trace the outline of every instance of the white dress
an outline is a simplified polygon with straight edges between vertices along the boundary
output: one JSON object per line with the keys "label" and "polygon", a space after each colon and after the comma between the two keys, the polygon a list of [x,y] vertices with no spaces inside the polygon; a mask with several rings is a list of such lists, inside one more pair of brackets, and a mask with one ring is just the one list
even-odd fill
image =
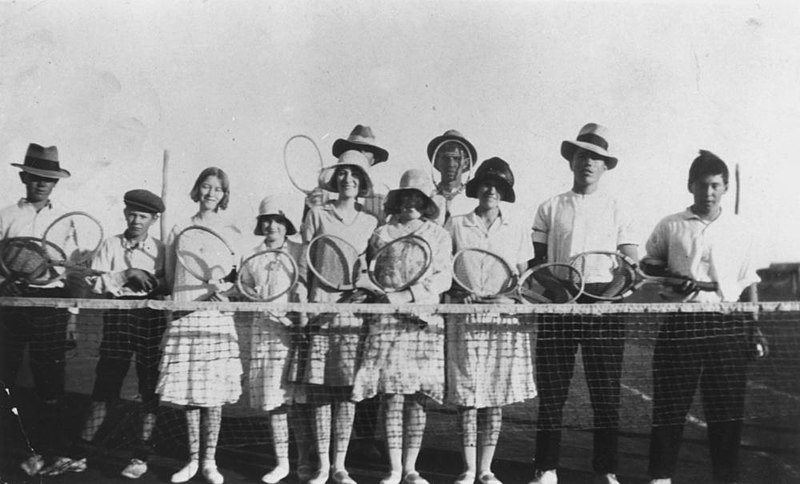
{"label": "white dress", "polygon": [[[239,346],[232,312],[205,311],[186,312],[170,322],[162,340],[163,354],[159,369],[160,375],[156,391],[160,394],[163,402],[186,406],[215,407],[228,403],[235,403],[241,395],[242,366],[239,356]],[[167,270],[174,268],[173,300],[178,301],[201,300],[211,294],[210,288],[174,261],[174,239],[182,229],[190,225],[201,225],[201,221],[193,217],[186,223],[174,227],[167,242],[168,246]],[[241,233],[232,225],[210,226],[226,239],[231,246],[235,248]]]}

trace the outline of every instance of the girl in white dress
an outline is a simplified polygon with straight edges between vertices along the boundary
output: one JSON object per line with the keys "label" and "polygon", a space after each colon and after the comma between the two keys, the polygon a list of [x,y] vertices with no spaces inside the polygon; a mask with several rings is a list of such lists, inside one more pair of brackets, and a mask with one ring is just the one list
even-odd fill
{"label": "girl in white dress", "polygon": [[[363,362],[357,373],[352,400],[359,401],[379,394],[383,395],[383,414],[391,471],[381,484],[428,484],[415,469],[426,423],[426,399],[441,403],[444,395],[444,352],[443,321],[440,315],[399,316],[386,314],[378,317],[370,323],[369,334],[365,343]],[[432,251],[431,265],[418,281],[405,290],[387,294],[389,302],[397,304],[410,303],[435,304],[451,284],[451,240],[449,234],[433,221],[439,214],[439,209],[429,195],[434,190],[429,177],[424,171],[411,169],[401,176],[400,188],[389,192],[385,205],[386,215],[392,215],[389,223],[378,228],[370,238],[370,253],[403,236],[414,234],[427,241]]]}
{"label": "girl in white dress", "polygon": [[[324,484],[330,479],[337,484],[356,484],[345,469],[345,460],[353,425],[355,405],[350,399],[359,348],[362,319],[352,314],[340,313],[332,316],[319,316],[308,323],[314,329],[309,332],[309,347],[305,378],[314,408],[315,436],[320,465],[309,484]],[[365,212],[355,199],[370,193],[372,185],[368,174],[369,162],[361,152],[349,150],[341,155],[336,165],[327,169],[320,174],[321,186],[328,191],[338,193],[338,199],[310,208],[300,232],[304,242],[309,243],[314,237],[324,234],[332,234],[348,242],[360,253],[365,252],[369,238],[378,223],[375,217]],[[337,302],[344,293],[328,288],[313,277],[309,290],[309,302]],[[331,464],[331,440],[333,438],[333,463]]]}
{"label": "girl in white dress", "polygon": [[[503,406],[535,397],[536,391],[529,333],[522,330],[517,318],[495,314],[455,315],[447,321],[447,402],[459,407],[459,420],[465,469],[454,484],[471,484],[477,480],[480,484],[501,484],[492,472],[491,467],[501,427]],[[478,205],[471,213],[453,217],[446,226],[452,237],[454,252],[467,248],[476,248],[490,251],[500,256],[519,273],[527,267],[527,261],[534,256],[528,231],[501,212],[500,201],[511,202],[515,200],[513,175],[507,163],[499,158],[492,158],[483,162],[466,186],[466,196],[478,200]],[[511,303],[509,298],[494,298],[488,301],[467,296],[463,301],[469,303],[483,302]],[[481,267],[468,267],[468,273],[481,274]]]}
{"label": "girl in white dress", "polygon": [[[290,473],[289,454],[289,433],[288,410],[297,394],[297,389],[287,378],[292,351],[292,320],[272,314],[259,312],[254,317],[252,323],[248,379],[249,383],[249,406],[269,413],[276,460],[276,466],[261,478],[263,483],[277,484]],[[268,249],[284,251],[292,257],[299,267],[302,259],[302,245],[286,238],[297,233],[295,226],[289,218],[285,203],[286,197],[268,196],[261,202],[254,234],[265,238],[252,250],[251,255]],[[250,271],[251,267],[242,265],[240,277],[244,284],[255,289],[274,282],[276,277],[285,276],[281,271]],[[307,298],[305,278],[301,278],[289,292],[271,301],[278,303],[295,302],[305,302]],[[308,465],[309,459],[308,451],[309,439],[304,425],[303,428],[296,428],[300,465]],[[278,284],[287,284],[291,281],[286,279]]]}
{"label": "girl in white dress", "polygon": [[[224,480],[216,465],[215,456],[222,416],[222,405],[235,402],[240,398],[242,368],[239,356],[239,346],[232,313],[204,310],[192,312],[170,322],[162,342],[163,352],[157,389],[162,401],[186,407],[189,451],[189,463],[170,477],[173,483],[188,482],[201,468],[203,477],[211,484],[222,484]],[[236,247],[242,234],[238,229],[223,220],[220,212],[226,208],[229,200],[229,180],[227,174],[219,168],[212,167],[201,171],[190,193],[192,200],[198,203],[198,212],[189,219],[173,228],[167,240],[166,273],[176,301],[210,300],[215,301],[228,300],[223,293],[232,287],[227,283],[207,283],[196,278],[176,261],[175,245],[176,237],[183,228],[193,225],[208,226],[227,240],[230,247]],[[201,440],[206,443],[201,456]]]}

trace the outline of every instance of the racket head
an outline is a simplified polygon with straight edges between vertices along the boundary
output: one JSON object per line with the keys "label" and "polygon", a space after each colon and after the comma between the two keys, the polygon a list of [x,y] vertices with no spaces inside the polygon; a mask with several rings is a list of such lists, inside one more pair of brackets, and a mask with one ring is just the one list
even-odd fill
{"label": "racket head", "polygon": [[331,234],[324,234],[316,237],[310,241],[305,251],[305,255],[309,270],[323,286],[336,291],[345,291],[354,289],[357,280],[362,268],[361,253],[346,240]]}
{"label": "racket head", "polygon": [[428,270],[432,261],[432,250],[428,242],[421,237],[412,234],[396,239],[377,250],[369,263],[368,274],[371,282],[385,293],[390,293],[402,291],[416,283]]}
{"label": "racket head", "polygon": [[299,273],[297,264],[293,257],[283,250],[277,249],[268,249],[251,255],[242,262],[237,275],[236,286],[240,293],[250,300],[266,302],[275,300],[287,294],[296,284],[299,278]]}
{"label": "racket head", "polygon": [[466,248],[457,251],[453,258],[452,264],[454,281],[462,288],[471,294],[478,297],[493,297],[508,294],[515,289],[517,281],[515,270],[500,256],[490,251],[477,248]]}
{"label": "racket head", "polygon": [[[46,284],[60,277],[61,273],[55,270],[51,264],[47,252],[42,247],[42,240],[34,237],[15,237],[0,241],[0,272],[6,279],[15,280],[21,280],[33,284]],[[49,252],[56,253],[60,252],[60,258],[67,258],[58,246],[51,246]]]}
{"label": "racket head", "polygon": [[528,269],[520,276],[517,290],[517,294],[522,301],[532,304],[565,304],[575,302],[581,295],[584,289],[584,281],[580,272],[570,264],[554,263],[544,263]]}
{"label": "racket head", "polygon": [[442,181],[442,175],[436,167],[436,162],[440,152],[444,149],[445,146],[453,145],[457,145],[463,154],[462,162],[463,170],[460,177],[463,184],[470,179],[473,166],[477,165],[477,160],[472,158],[472,150],[464,142],[454,139],[446,139],[438,144],[434,150],[431,159],[431,173],[434,184],[437,185]]}
{"label": "racket head", "polygon": [[623,254],[617,252],[603,251],[588,251],[576,255],[570,260],[570,264],[582,273],[584,281],[584,294],[596,300],[603,301],[620,301],[632,293],[640,281],[635,262]]}
{"label": "racket head", "polygon": [[41,246],[45,251],[50,262],[55,265],[83,266],[88,268],[93,258],[103,241],[104,233],[102,226],[98,220],[88,213],[80,211],[73,211],[62,215],[52,222],[45,231],[42,238]]}
{"label": "racket head", "polygon": [[299,190],[307,195],[319,186],[319,175],[324,165],[322,154],[318,146],[314,140],[308,136],[302,134],[298,134],[289,138],[284,145],[283,154],[284,169],[291,183]]}
{"label": "racket head", "polygon": [[175,243],[175,250],[177,262],[195,278],[206,283],[221,281],[228,277],[236,267],[235,253],[228,243],[225,238],[212,229],[204,226],[194,225],[185,228],[177,235]]}

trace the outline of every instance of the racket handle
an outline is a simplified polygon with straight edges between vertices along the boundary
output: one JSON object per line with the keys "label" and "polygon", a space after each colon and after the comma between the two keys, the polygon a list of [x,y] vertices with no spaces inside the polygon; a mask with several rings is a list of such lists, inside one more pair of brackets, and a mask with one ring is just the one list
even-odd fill
{"label": "racket handle", "polygon": [[713,292],[717,291],[719,288],[718,282],[701,282],[695,281],[695,284],[698,289],[702,291]]}

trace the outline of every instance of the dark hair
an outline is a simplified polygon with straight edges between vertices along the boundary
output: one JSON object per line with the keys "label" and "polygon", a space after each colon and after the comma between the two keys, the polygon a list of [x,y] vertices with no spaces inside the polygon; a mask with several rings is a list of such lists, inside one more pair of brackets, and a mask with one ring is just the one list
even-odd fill
{"label": "dark hair", "polygon": [[340,172],[345,169],[350,169],[351,173],[359,180],[359,186],[358,197],[366,197],[369,193],[369,184],[367,181],[365,172],[361,168],[356,165],[342,165],[336,167],[332,175],[332,185],[337,188],[336,192],[338,193],[338,181],[337,177]]}
{"label": "dark hair", "polygon": [[690,168],[688,182],[689,186],[696,181],[707,176],[721,175],[726,186],[729,181],[729,171],[725,162],[716,155],[709,151],[700,149],[698,157],[694,159]]}
{"label": "dark hair", "polygon": [[224,194],[222,198],[219,202],[216,210],[225,210],[228,205],[230,194],[229,190],[230,184],[228,176],[222,169],[215,167],[209,167],[202,171],[196,180],[190,192],[191,199],[195,202],[200,202],[200,187],[206,179],[212,176],[216,177],[220,180]]}

